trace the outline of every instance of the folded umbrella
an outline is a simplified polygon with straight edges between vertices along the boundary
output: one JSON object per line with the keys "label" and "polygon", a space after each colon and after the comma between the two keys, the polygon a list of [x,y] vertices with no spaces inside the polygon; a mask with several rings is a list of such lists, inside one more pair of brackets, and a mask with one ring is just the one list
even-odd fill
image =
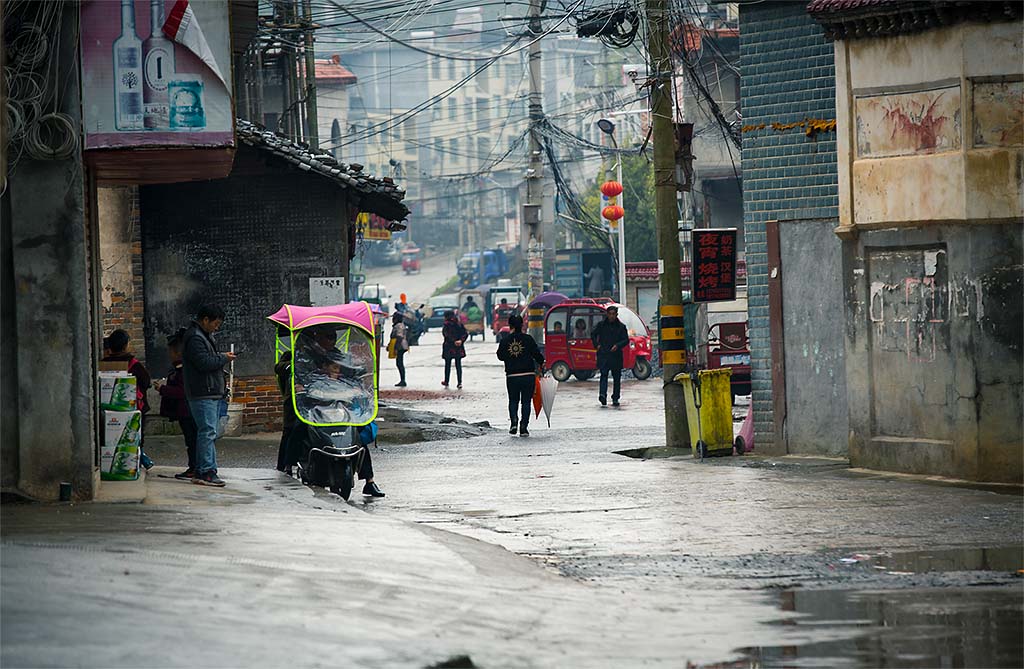
{"label": "folded umbrella", "polygon": [[541,376],[535,376],[535,387],[533,397],[533,405],[535,412],[535,417],[539,416],[539,414],[542,408],[542,399]]}
{"label": "folded umbrella", "polygon": [[546,416],[548,427],[551,427],[550,418],[557,390],[558,384],[557,380],[550,376],[539,378],[540,393],[543,409]]}

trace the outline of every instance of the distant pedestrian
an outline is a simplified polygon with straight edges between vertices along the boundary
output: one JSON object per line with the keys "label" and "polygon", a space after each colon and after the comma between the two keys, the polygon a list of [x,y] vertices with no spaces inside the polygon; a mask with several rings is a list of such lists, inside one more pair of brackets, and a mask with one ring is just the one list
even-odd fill
{"label": "distant pedestrian", "polygon": [[187,331],[183,328],[167,339],[168,351],[172,366],[165,379],[154,381],[154,385],[161,397],[159,414],[173,422],[177,422],[182,432],[186,448],[187,460],[187,469],[173,476],[180,480],[191,480],[195,475],[197,427],[191,415],[185,393],[182,353],[185,333]]}
{"label": "distant pedestrian", "polygon": [[408,327],[404,322],[402,314],[396,313],[393,318],[391,336],[392,345],[395,353],[396,366],[400,375],[400,380],[395,387],[406,387],[406,372],[404,364],[404,355],[409,350],[408,335]]}
{"label": "distant pedestrian", "polygon": [[625,326],[618,318],[618,308],[610,305],[606,310],[606,318],[594,327],[592,334],[592,342],[597,352],[597,362],[600,373],[599,401],[603,405],[607,404],[608,377],[610,372],[613,379],[612,406],[619,406],[621,379],[623,364],[623,349],[629,345],[629,335]]}
{"label": "distant pedestrian", "polygon": [[463,380],[462,359],[466,354],[464,343],[468,333],[453,310],[445,311],[445,319],[442,331],[443,335],[442,356],[445,362],[445,370],[443,386],[449,387],[451,369],[453,361],[456,369],[458,388],[462,388]]}
{"label": "distant pedestrian", "polygon": [[513,314],[508,320],[511,333],[498,347],[497,357],[504,362],[509,403],[510,428],[509,433],[513,435],[518,433],[525,437],[529,435],[528,427],[538,368],[543,371],[544,359],[533,337],[522,332],[523,318],[518,314]]}
{"label": "distant pedestrian", "polygon": [[144,451],[144,438],[146,417],[150,409],[146,394],[152,383],[151,375],[143,363],[128,349],[130,338],[126,331],[119,329],[112,332],[104,341],[105,351],[110,351],[102,358],[102,362],[127,362],[127,372],[136,378],[136,409],[141,412],[142,429],[140,433],[142,440],[140,447],[140,462],[146,470],[151,469],[155,464]]}
{"label": "distant pedestrian", "polygon": [[196,319],[187,330],[184,343],[183,364],[185,391],[191,413],[197,425],[196,464],[192,483],[220,487],[226,484],[218,477],[216,455],[220,404],[227,395],[224,367],[236,358],[236,353],[219,353],[213,334],[222,326],[225,314],[221,307],[210,304],[200,307]]}
{"label": "distant pedestrian", "polygon": [[605,288],[605,272],[600,266],[594,265],[585,273],[584,278],[588,283],[587,294],[592,297],[596,297],[601,295]]}

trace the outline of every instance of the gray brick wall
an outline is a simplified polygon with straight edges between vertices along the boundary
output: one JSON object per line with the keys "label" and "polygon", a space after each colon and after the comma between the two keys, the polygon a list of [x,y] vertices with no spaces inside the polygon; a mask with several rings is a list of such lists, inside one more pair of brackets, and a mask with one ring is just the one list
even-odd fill
{"label": "gray brick wall", "polygon": [[774,435],[768,307],[766,221],[838,219],[835,133],[820,133],[812,139],[799,127],[777,132],[770,128],[770,124],[799,122],[808,118],[835,119],[835,90],[833,46],[823,36],[820,26],[806,14],[804,2],[774,2],[740,7],[741,100],[744,126],[766,123],[768,128],[744,132],[742,153],[744,220],[748,282],[748,307],[751,348],[755,442],[760,445],[772,444]]}

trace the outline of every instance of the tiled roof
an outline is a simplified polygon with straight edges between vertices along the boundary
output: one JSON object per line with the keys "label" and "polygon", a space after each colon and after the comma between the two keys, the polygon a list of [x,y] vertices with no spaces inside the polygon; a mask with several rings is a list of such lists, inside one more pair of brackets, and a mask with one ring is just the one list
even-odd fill
{"label": "tiled roof", "polygon": [[361,211],[376,214],[390,221],[403,221],[409,214],[409,210],[402,202],[406,193],[388,177],[379,178],[362,172],[363,166],[355,163],[347,164],[338,161],[328,153],[312,153],[308,148],[280,135],[242,119],[236,121],[238,139],[248,145],[269,153],[303,171],[311,172],[331,180],[354,195]]}
{"label": "tiled roof", "polygon": [[340,63],[340,58],[337,54],[328,59],[317,59],[315,62],[315,77],[317,81],[331,83],[348,85],[357,83],[357,76]]}
{"label": "tiled roof", "polygon": [[971,2],[963,0],[938,0],[933,2],[906,0],[812,0],[807,7],[808,13],[821,24],[828,39],[852,39],[889,36],[913,33],[967,21],[986,22],[1017,20],[1024,14],[1024,4],[1017,0],[1003,0],[991,2]]}
{"label": "tiled roof", "polygon": [[[627,262],[625,270],[627,281],[657,281],[659,277],[658,272],[658,264],[655,260],[654,262]],[[746,268],[745,261],[741,259],[736,262],[736,276],[737,280],[746,279]],[[682,278],[689,279],[692,274],[691,263],[687,261],[680,262],[680,274]]]}

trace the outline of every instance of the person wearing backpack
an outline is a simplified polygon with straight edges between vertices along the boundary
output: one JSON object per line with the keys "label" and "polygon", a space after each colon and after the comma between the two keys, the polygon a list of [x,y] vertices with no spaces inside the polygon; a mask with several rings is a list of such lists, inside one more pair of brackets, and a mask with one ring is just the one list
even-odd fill
{"label": "person wearing backpack", "polygon": [[143,364],[128,349],[130,338],[126,331],[119,329],[112,332],[104,341],[104,345],[108,347],[110,352],[100,360],[104,362],[128,362],[128,372],[136,378],[136,408],[141,412],[143,428],[141,432],[142,445],[140,447],[140,462],[148,472],[155,464],[144,451],[145,420],[150,408],[146,396],[146,392],[152,385],[151,375]]}

